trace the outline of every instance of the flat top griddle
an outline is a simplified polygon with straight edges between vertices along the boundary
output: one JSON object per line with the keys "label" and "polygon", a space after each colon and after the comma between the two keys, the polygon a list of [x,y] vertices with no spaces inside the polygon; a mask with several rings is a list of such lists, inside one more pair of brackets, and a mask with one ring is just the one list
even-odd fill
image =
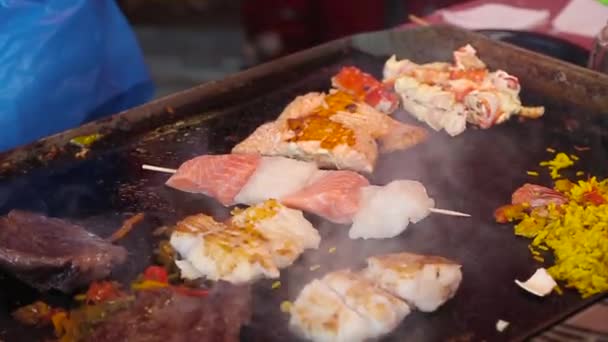
{"label": "flat top griddle", "polygon": [[[379,77],[385,59],[392,53],[421,62],[450,59],[453,49],[470,42],[491,68],[501,68],[521,78],[523,103],[547,106],[546,116],[539,120],[520,122],[516,119],[488,130],[470,129],[454,139],[442,133],[432,133],[428,141],[409,150],[382,156],[370,181],[381,185],[399,177],[423,182],[439,207],[472,213],[469,219],[433,215],[409,228],[399,237],[386,240],[348,240],[347,228],[307,215],[323,236],[319,250],[306,252],[294,265],[281,272],[281,288],[271,290],[272,280],[258,281],[254,289],[254,321],[242,331],[242,341],[277,341],[296,340],[287,330],[287,316],[278,309],[282,300],[293,300],[306,283],[334,269],[362,267],[367,256],[403,251],[441,255],[463,263],[464,280],[456,296],[433,314],[412,313],[385,341],[478,341],[521,340],[597,300],[600,296],[582,300],[574,291],[539,299],[515,287],[514,278],[527,279],[539,265],[530,257],[526,239],[514,237],[512,226],[493,223],[492,210],[509,201],[512,190],[526,182],[551,183],[545,171],[537,179],[526,176],[526,170],[539,170],[538,162],[553,157],[544,150],[548,147],[579,155],[580,161],[567,175],[582,170],[602,178],[608,176],[605,147],[608,135],[602,109],[608,108],[608,77],[457,29],[442,26],[400,31],[377,32],[340,40],[240,73],[220,82],[212,82],[4,154],[0,163],[0,214],[15,208],[32,210],[82,223],[101,236],[108,236],[128,213],[146,212],[146,220],[121,242],[130,250],[129,262],[114,273],[113,278],[128,282],[152,262],[152,250],[156,243],[151,230],[199,211],[225,219],[230,210],[203,196],[180,193],[163,185],[167,175],[141,170],[141,163],[173,167],[192,157],[209,153],[226,153],[261,124],[274,118],[295,96],[310,91],[324,91],[330,87],[330,77],[345,65],[355,65]],[[15,323],[10,316],[11,310],[40,298],[55,304],[70,304],[70,298],[53,293],[41,296],[5,274],[0,274],[0,341],[35,340],[49,335],[50,331],[32,329]],[[80,150],[66,143],[70,138],[95,132],[106,134],[83,160],[73,156]],[[512,323],[504,333],[497,332],[494,325],[499,318]],[[403,122],[416,123],[401,110],[394,115]],[[575,152],[574,145],[591,147],[590,151]],[[309,267],[319,264],[321,268],[311,272]],[[336,246],[335,254],[327,251]]]}

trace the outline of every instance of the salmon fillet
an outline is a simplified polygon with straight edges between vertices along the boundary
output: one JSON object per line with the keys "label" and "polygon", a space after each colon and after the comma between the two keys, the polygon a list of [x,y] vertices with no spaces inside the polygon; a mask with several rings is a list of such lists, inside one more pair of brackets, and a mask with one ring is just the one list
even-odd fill
{"label": "salmon fillet", "polygon": [[182,164],[174,175],[167,180],[166,185],[185,192],[196,193],[201,193],[216,199],[226,206],[234,204],[234,198],[248,181],[260,163],[261,156],[253,154],[228,154],[224,155],[206,155],[194,158]]}
{"label": "salmon fillet", "polygon": [[298,191],[281,199],[281,202],[286,206],[298,209],[318,215],[336,223],[348,223],[352,222],[352,218],[359,209],[360,197],[360,189],[365,186],[369,185],[368,180],[364,177],[355,172],[349,171],[320,171],[318,175],[305,187]]}
{"label": "salmon fillet", "polygon": [[382,145],[382,151],[390,152],[399,149],[406,149],[426,139],[425,129],[401,123],[350,95],[340,91],[333,91],[329,94],[319,93],[310,93],[297,97],[286,107],[277,120],[261,125],[247,138],[233,148],[232,153],[257,153],[269,156],[282,156],[315,162],[321,167],[344,169],[369,173],[373,172],[378,154],[378,139]]}

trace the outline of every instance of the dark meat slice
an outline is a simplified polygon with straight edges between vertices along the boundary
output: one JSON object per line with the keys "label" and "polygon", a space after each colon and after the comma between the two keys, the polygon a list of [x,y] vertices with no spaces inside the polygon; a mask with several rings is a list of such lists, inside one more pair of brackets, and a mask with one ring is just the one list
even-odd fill
{"label": "dark meat slice", "polygon": [[249,287],[243,286],[236,286],[226,283],[218,283],[210,292],[208,296],[202,297],[187,296],[171,289],[141,291],[137,293],[137,298],[130,308],[111,315],[109,319],[96,326],[87,340],[94,341],[167,342],[172,341],[224,342],[239,341],[241,326],[249,322],[251,300]]}
{"label": "dark meat slice", "polygon": [[44,291],[51,289],[56,289],[67,293],[79,287],[108,276],[115,265],[122,263],[126,260],[127,252],[123,247],[113,245],[109,242],[87,231],[81,226],[73,224],[57,218],[51,218],[35,213],[13,210],[7,216],[0,218],[0,268],[12,273],[15,277],[35,288]]}

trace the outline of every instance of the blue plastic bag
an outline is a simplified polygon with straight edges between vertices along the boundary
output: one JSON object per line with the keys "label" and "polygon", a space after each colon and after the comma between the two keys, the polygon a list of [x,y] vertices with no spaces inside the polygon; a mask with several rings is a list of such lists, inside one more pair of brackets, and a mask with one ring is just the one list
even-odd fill
{"label": "blue plastic bag", "polygon": [[0,151],[37,140],[42,137],[78,126],[87,121],[93,120],[146,102],[153,96],[154,88],[135,37],[121,11],[113,0],[0,0],[0,128]]}

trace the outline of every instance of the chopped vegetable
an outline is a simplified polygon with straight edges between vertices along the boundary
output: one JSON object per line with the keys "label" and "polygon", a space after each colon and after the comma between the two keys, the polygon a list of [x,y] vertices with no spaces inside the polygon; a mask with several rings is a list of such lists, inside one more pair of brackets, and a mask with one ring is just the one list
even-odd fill
{"label": "chopped vegetable", "polygon": [[151,280],[144,280],[139,282],[135,282],[131,284],[131,289],[136,290],[134,291],[141,290],[151,290],[160,288],[164,288],[169,286],[169,284],[167,283]]}
{"label": "chopped vegetable", "polygon": [[74,296],[74,300],[79,301],[85,301],[87,299],[86,294],[79,294]]}
{"label": "chopped vegetable", "polygon": [[103,137],[104,136],[98,133],[94,133],[89,135],[79,136],[72,139],[70,141],[71,144],[84,148],[88,147]]}
{"label": "chopped vegetable", "polygon": [[169,282],[168,278],[168,274],[165,268],[161,266],[149,266],[144,272],[143,276],[145,280],[158,281],[156,282],[167,283]]}
{"label": "chopped vegetable", "polygon": [[321,266],[317,264],[318,265],[314,265],[309,268],[311,270],[309,271],[314,271],[320,268]]}
{"label": "chopped vegetable", "polygon": [[117,299],[91,305],[87,304],[70,311],[69,313],[61,312],[54,314],[51,319],[57,336],[60,342],[65,342],[86,341],[88,336],[97,324],[101,323],[113,313],[126,308],[133,302],[135,298],[131,296],[124,296]]}
{"label": "chopped vegetable", "polygon": [[526,173],[530,176],[538,176],[539,174],[538,172],[534,171],[527,171]]}
{"label": "chopped vegetable", "polygon": [[543,268],[539,268],[527,281],[523,282],[516,279],[515,282],[517,285],[529,292],[537,296],[542,297],[549,294],[556,286],[557,284],[555,281],[547,271],[547,270]]}
{"label": "chopped vegetable", "polygon": [[280,281],[276,281],[274,282],[273,282],[271,287],[272,289],[276,289],[280,287],[281,286],[281,282]]}
{"label": "chopped vegetable", "polygon": [[181,294],[186,296],[197,297],[204,297],[208,295],[209,293],[210,292],[206,289],[202,289],[192,288],[184,286],[172,286],[171,288],[175,291]]}
{"label": "chopped vegetable", "polygon": [[100,303],[119,298],[124,296],[124,293],[119,290],[120,285],[117,282],[103,281],[91,283],[88,290],[86,294],[86,299],[88,303]]}
{"label": "chopped vegetable", "polygon": [[80,151],[76,153],[75,152],[75,157],[81,159],[87,158],[86,157],[90,151],[88,148],[86,148],[82,147]]}
{"label": "chopped vegetable", "polygon": [[494,211],[494,215],[496,222],[500,223],[504,223],[511,222],[515,220],[521,220],[525,216],[526,212],[529,208],[529,205],[525,204],[509,204],[500,207]]}
{"label": "chopped vegetable", "polygon": [[109,240],[112,242],[116,242],[117,240],[121,239],[127,235],[137,223],[141,222],[144,218],[144,213],[139,213],[129,218],[124,221],[122,226],[110,236]]}
{"label": "chopped vegetable", "polygon": [[167,269],[172,271],[177,269],[174,261],[176,257],[176,253],[168,240],[161,240],[158,247],[155,251],[156,257],[157,262],[164,266]]}
{"label": "chopped vegetable", "polygon": [[12,315],[16,320],[23,324],[28,325],[41,325],[45,324],[49,322],[53,311],[51,307],[47,304],[41,301],[37,301],[31,304],[21,307],[14,311]]}
{"label": "chopped vegetable", "polygon": [[280,308],[281,312],[285,313],[289,313],[290,312],[292,307],[292,303],[289,301],[284,301],[280,304]]}
{"label": "chopped vegetable", "polygon": [[555,153],[556,151],[555,149],[548,147],[550,148],[546,148],[546,151],[550,153]]}
{"label": "chopped vegetable", "polygon": [[585,173],[582,171],[577,171],[576,174],[576,176],[580,176],[579,177],[584,175]]}
{"label": "chopped vegetable", "polygon": [[502,332],[509,326],[509,322],[502,320],[498,320],[496,324],[496,329],[498,332]]}
{"label": "chopped vegetable", "polygon": [[333,253],[337,251],[335,250],[338,248],[334,247],[330,247],[328,251],[329,253]]}

